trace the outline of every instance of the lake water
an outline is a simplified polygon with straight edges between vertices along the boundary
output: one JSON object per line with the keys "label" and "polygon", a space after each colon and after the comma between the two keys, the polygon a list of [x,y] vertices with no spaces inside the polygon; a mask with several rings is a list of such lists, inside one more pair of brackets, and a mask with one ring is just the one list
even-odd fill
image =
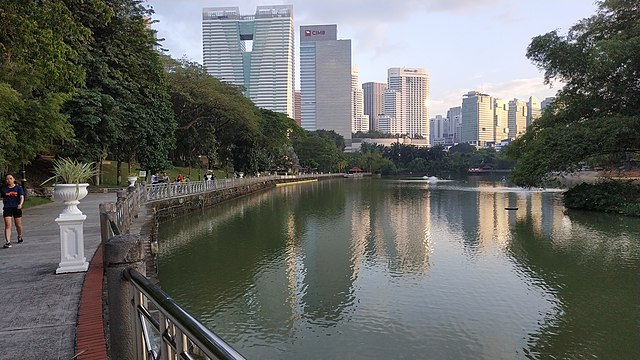
{"label": "lake water", "polygon": [[470,359],[559,358],[640,359],[640,219],[595,213],[569,212],[562,207],[561,192],[511,188],[502,183],[473,178],[466,181],[431,183],[419,180],[342,179],[282,187],[229,201],[212,208],[160,225],[159,276],[162,288],[177,302],[249,359]]}

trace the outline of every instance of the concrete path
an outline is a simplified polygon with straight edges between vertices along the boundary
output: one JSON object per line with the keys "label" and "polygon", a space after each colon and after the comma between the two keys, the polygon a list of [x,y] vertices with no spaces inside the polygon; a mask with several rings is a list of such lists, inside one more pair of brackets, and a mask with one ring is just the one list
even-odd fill
{"label": "concrete path", "polygon": [[[60,261],[60,248],[59,227],[54,221],[63,208],[61,200],[56,202],[27,209],[23,211],[24,243],[18,244],[14,226],[12,226],[12,248],[6,249],[0,248],[0,359],[72,359],[75,354],[74,347],[79,304],[85,273],[77,273],[56,275],[55,271]],[[85,256],[89,262],[100,243],[99,203],[115,202],[116,194],[91,194],[81,201],[79,208],[87,217],[84,224]],[[5,241],[2,234],[0,241]]]}

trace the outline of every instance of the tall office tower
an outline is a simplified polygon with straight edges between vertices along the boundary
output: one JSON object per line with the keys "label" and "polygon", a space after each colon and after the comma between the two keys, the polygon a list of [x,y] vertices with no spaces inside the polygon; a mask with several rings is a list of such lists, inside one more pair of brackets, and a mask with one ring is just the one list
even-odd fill
{"label": "tall office tower", "polygon": [[532,125],[530,124],[541,116],[541,104],[538,98],[534,96],[530,96],[528,102],[528,106],[527,121],[526,126]]}
{"label": "tall office tower", "polygon": [[359,84],[358,70],[355,66],[352,70],[352,133],[361,132],[365,133],[369,131],[369,117],[364,114],[364,106],[363,91]]}
{"label": "tall office tower", "polygon": [[303,128],[312,131],[318,129],[333,130],[344,137],[348,147],[351,143],[352,111],[351,40],[337,40],[337,25],[300,26],[300,76],[301,98],[301,123]]}
{"label": "tall office tower", "polygon": [[502,99],[496,98],[494,100],[494,113],[495,135],[495,142],[498,143],[502,140],[505,140],[509,138],[509,124],[508,119],[509,107],[508,102]]}
{"label": "tall office tower", "polygon": [[[379,124],[379,131],[392,134],[401,135],[407,134],[406,119],[404,103],[404,93],[400,91],[388,89],[383,92],[383,114],[378,116]],[[383,116],[384,114],[384,122],[383,120]]]}
{"label": "tall office tower", "polygon": [[495,137],[494,112],[493,108],[494,104],[493,98],[489,95],[475,91],[471,91],[464,95],[461,109],[462,117],[462,125],[461,142],[465,142],[478,147],[484,147],[489,143],[494,141]]}
{"label": "tall office tower", "polygon": [[447,113],[447,117],[449,120],[449,133],[453,135],[453,143],[461,143],[462,119],[461,107],[459,106],[457,107],[453,107],[449,109]]}
{"label": "tall office tower", "polygon": [[294,119],[297,125],[300,126],[301,124],[301,92],[297,89],[294,94]]}
{"label": "tall office tower", "polygon": [[274,5],[272,6],[258,6],[254,15],[241,15],[238,7],[218,7],[204,8],[202,14],[203,48],[203,63],[208,73],[224,82],[243,87],[245,95],[259,107],[286,114],[290,117],[294,117],[294,90],[295,83],[294,60],[294,34],[292,5]]}
{"label": "tall office tower", "polygon": [[371,130],[378,130],[378,116],[383,114],[383,93],[387,88],[387,84],[384,83],[368,82],[362,84],[364,95],[364,113],[369,116],[369,126]]}
{"label": "tall office tower", "polygon": [[509,101],[508,123],[509,131],[509,138],[514,139],[519,136],[526,131],[527,113],[528,115],[527,103],[514,98],[513,100]]}
{"label": "tall office tower", "polygon": [[441,145],[445,143],[445,123],[448,123],[447,119],[442,117],[442,115],[437,115],[433,118],[431,118],[429,122],[430,124],[429,134],[430,134],[429,142],[432,146],[437,145]]}
{"label": "tall office tower", "polygon": [[429,79],[427,70],[420,68],[390,68],[388,71],[388,89],[398,91],[403,94],[403,101],[402,106],[404,110],[404,120],[406,124],[407,133],[412,137],[418,135],[428,139],[429,137],[429,113],[427,103],[429,96]]}
{"label": "tall office tower", "polygon": [[554,101],[555,97],[546,97],[541,103],[541,111],[543,111]]}

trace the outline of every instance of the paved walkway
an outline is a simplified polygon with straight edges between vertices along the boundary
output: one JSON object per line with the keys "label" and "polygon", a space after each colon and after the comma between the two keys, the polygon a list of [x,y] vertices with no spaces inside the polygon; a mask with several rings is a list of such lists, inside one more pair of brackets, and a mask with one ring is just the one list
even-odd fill
{"label": "paved walkway", "polygon": [[[12,239],[13,247],[9,249],[0,249],[0,359],[62,359],[69,360],[75,357],[76,328],[78,321],[78,310],[85,273],[77,273],[56,275],[55,271],[60,261],[60,248],[59,227],[54,221],[63,208],[62,201],[51,203],[24,210],[23,226],[25,243],[17,244],[17,236],[13,227]],[[79,208],[87,217],[84,224],[85,255],[90,262],[100,243],[99,214],[98,204],[108,202],[115,202],[116,194],[90,194],[80,202]]]}

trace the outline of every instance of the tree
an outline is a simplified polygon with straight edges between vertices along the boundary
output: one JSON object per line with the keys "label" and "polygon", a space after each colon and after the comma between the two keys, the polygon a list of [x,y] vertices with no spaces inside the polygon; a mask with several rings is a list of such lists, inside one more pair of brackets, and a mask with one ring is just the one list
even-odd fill
{"label": "tree", "polygon": [[321,129],[315,131],[310,134],[313,136],[317,136],[333,141],[336,145],[339,150],[340,148],[340,151],[344,151],[345,147],[345,142],[343,137],[332,130],[327,130]]}
{"label": "tree", "polygon": [[298,156],[300,161],[300,165],[310,170],[316,170],[326,172],[335,171],[341,161],[344,157],[342,150],[337,146],[336,138],[324,136],[329,132],[323,131],[320,133],[316,132],[307,132],[306,136],[298,136],[294,138],[293,144],[295,151]]}
{"label": "tree", "polygon": [[152,11],[139,0],[114,0],[92,1],[68,0],[69,7],[78,20],[91,30],[93,38],[88,51],[81,56],[81,60],[87,70],[87,84],[65,106],[65,111],[70,117],[76,136],[75,142],[67,143],[65,149],[68,154],[87,160],[100,161],[109,153],[117,160],[118,179],[120,177],[120,163],[137,160],[142,168],[154,171],[164,169],[167,165],[168,150],[174,146],[174,132],[175,124],[168,96],[166,76],[161,56],[153,49],[156,42],[153,31],[148,27]]}
{"label": "tree", "polygon": [[0,9],[0,100],[0,124],[4,128],[0,146],[0,167],[6,168],[11,164],[26,163],[42,153],[50,152],[52,140],[66,140],[71,138],[73,133],[65,115],[60,112],[60,108],[76,88],[84,83],[85,73],[78,61],[78,54],[84,52],[91,33],[75,20],[64,1],[4,0]]}
{"label": "tree", "polygon": [[289,168],[294,164],[298,164],[298,157],[291,145],[291,136],[297,137],[303,134],[303,130],[295,123],[295,121],[284,114],[275,112],[265,109],[259,109],[260,119],[260,139],[258,144],[261,154],[262,152],[261,162],[259,166],[260,171],[269,169],[274,165],[283,165]]}
{"label": "tree", "polygon": [[[209,75],[201,65],[184,59],[179,61],[165,59],[168,70],[170,95],[177,122],[176,138],[177,143],[172,155],[173,161],[179,161],[191,166],[196,162],[199,155],[207,156],[210,165],[219,162],[225,167],[248,173],[254,173],[267,166],[269,156],[284,143],[290,122],[281,126],[280,122],[287,118],[283,115],[271,112],[262,112],[248,99],[243,95],[240,88],[224,83]],[[273,140],[266,139],[261,130],[268,131]]]}
{"label": "tree", "polygon": [[561,81],[567,84],[558,92],[551,109],[544,112],[542,117],[531,125],[523,135],[507,147],[507,154],[518,162],[511,176],[516,184],[527,186],[539,186],[546,180],[550,172],[572,170],[579,163],[592,157],[607,154],[621,154],[640,151],[640,83],[637,78],[640,73],[640,5],[636,0],[606,0],[598,3],[599,7],[596,15],[581,21],[572,27],[565,37],[554,31],[534,38],[527,49],[527,57],[545,72],[545,82]]}

